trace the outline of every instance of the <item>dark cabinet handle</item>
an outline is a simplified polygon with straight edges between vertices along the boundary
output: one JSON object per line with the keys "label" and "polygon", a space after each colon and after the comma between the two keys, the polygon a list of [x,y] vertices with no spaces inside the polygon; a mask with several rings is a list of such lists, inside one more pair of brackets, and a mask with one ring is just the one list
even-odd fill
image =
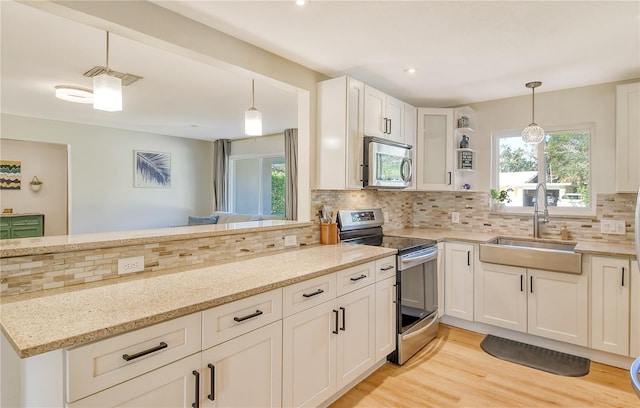
{"label": "dark cabinet handle", "polygon": [[523,292],[523,275],[520,275],[520,291]]}
{"label": "dark cabinet handle", "polygon": [[239,322],[241,322],[263,314],[264,313],[260,310],[256,310],[256,312],[242,317],[234,317],[234,321]]}
{"label": "dark cabinet handle", "polygon": [[310,298],[317,295],[324,293],[324,290],[320,289],[318,289],[314,292],[309,294],[305,293],[302,296],[306,298]]}
{"label": "dark cabinet handle", "polygon": [[355,277],[350,278],[350,280],[354,282],[362,279],[367,278],[367,275],[363,274],[359,275],[361,276]]}
{"label": "dark cabinet handle", "polygon": [[470,251],[467,251],[467,263],[469,267],[470,265]]}
{"label": "dark cabinet handle", "polygon": [[209,363],[207,367],[209,368],[211,372],[211,376],[210,383],[211,394],[208,395],[208,399],[212,401],[216,400],[215,399],[215,367],[213,364]]}
{"label": "dark cabinet handle", "polygon": [[388,118],[384,118],[384,129],[383,133],[385,134],[389,134],[390,133],[388,123],[389,125],[389,120]]}
{"label": "dark cabinet handle", "polygon": [[338,330],[339,330],[338,326],[338,322],[339,314],[338,310],[336,310],[334,309],[333,311],[335,315],[335,330],[331,331],[335,334],[338,334]]}
{"label": "dark cabinet handle", "polygon": [[533,293],[533,276],[531,276],[530,279],[530,293]]}
{"label": "dark cabinet handle", "polygon": [[200,406],[200,399],[199,401],[200,395],[200,374],[198,371],[194,370],[193,369],[192,373],[195,377],[195,401],[196,402],[192,403],[192,408],[199,408]]}
{"label": "dark cabinet handle", "polygon": [[340,329],[340,330],[345,331],[346,329],[346,309],[343,307],[338,308],[342,311],[342,326]]}
{"label": "dark cabinet handle", "polygon": [[122,358],[126,361],[130,361],[138,358],[152,353],[166,348],[168,347],[167,343],[163,342],[162,341],[159,345],[151,348],[131,355],[127,354],[123,354]]}
{"label": "dark cabinet handle", "polygon": [[625,273],[625,269],[626,268],[622,267],[622,285],[624,288],[624,281]]}
{"label": "dark cabinet handle", "polygon": [[448,185],[451,185],[452,183],[452,172],[448,172],[449,182],[448,180]]}
{"label": "dark cabinet handle", "polygon": [[394,268],[395,267],[391,265],[389,266],[380,268],[381,271],[386,271]]}

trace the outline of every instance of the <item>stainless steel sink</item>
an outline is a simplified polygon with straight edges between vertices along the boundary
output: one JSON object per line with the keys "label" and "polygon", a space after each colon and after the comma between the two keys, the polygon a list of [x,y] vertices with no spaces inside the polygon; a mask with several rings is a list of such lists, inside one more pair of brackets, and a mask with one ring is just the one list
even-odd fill
{"label": "stainless steel sink", "polygon": [[480,245],[480,260],[484,262],[554,271],[567,273],[582,274],[582,255],[574,252],[576,242],[558,242],[547,240],[500,237]]}

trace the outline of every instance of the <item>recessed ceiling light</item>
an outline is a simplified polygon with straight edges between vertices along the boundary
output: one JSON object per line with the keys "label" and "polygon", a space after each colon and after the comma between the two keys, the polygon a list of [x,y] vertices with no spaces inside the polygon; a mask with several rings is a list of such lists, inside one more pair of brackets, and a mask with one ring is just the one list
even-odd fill
{"label": "recessed ceiling light", "polygon": [[303,6],[307,4],[307,0],[295,0],[295,3],[299,6]]}
{"label": "recessed ceiling light", "polygon": [[405,73],[412,74],[416,72],[418,70],[414,67],[409,67],[409,68],[404,69]]}
{"label": "recessed ceiling light", "polygon": [[55,96],[60,99],[67,101],[86,104],[93,103],[93,94],[92,90],[87,88],[71,85],[59,85],[55,87]]}

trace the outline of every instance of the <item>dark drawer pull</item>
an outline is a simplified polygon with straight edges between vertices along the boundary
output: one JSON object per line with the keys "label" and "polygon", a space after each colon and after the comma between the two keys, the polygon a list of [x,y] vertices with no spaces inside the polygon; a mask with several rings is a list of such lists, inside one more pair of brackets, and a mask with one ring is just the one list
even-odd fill
{"label": "dark drawer pull", "polygon": [[305,292],[302,296],[306,298],[308,298],[324,293],[324,290],[320,289],[317,289],[315,292],[307,294]]}
{"label": "dark drawer pull", "polygon": [[264,313],[260,310],[256,310],[256,312],[246,316],[240,317],[234,317],[234,321],[239,322],[241,322],[263,314]]}
{"label": "dark drawer pull", "polygon": [[210,386],[211,390],[211,394],[209,394],[207,398],[212,401],[216,400],[215,399],[215,366],[209,362],[208,367],[211,372]]}
{"label": "dark drawer pull", "polygon": [[200,408],[200,374],[198,371],[194,370],[193,369],[192,373],[195,377],[195,402],[191,404],[192,408]]}
{"label": "dark drawer pull", "polygon": [[159,345],[149,349],[133,354],[134,355],[125,354],[121,357],[126,361],[130,361],[135,359],[152,353],[166,348],[168,347],[167,343],[163,342],[162,341]]}
{"label": "dark drawer pull", "polygon": [[367,278],[367,275],[361,274],[361,275],[357,277],[353,277],[349,279],[354,282],[365,278]]}
{"label": "dark drawer pull", "polygon": [[391,265],[389,266],[380,268],[381,271],[386,271],[394,268],[395,267]]}

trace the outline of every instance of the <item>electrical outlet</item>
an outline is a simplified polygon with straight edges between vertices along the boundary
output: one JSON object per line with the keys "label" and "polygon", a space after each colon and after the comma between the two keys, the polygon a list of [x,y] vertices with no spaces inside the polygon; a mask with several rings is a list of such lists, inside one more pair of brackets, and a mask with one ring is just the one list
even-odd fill
{"label": "electrical outlet", "polygon": [[606,234],[610,234],[625,235],[626,231],[625,221],[621,220],[601,220],[601,233]]}
{"label": "electrical outlet", "polygon": [[144,269],[144,256],[139,256],[137,257],[123,258],[118,260],[118,273],[119,275],[136,272],[143,271]]}
{"label": "electrical outlet", "polygon": [[452,212],[451,217],[451,222],[454,223],[460,223],[460,216],[459,212]]}
{"label": "electrical outlet", "polygon": [[389,221],[389,213],[385,211],[383,214],[383,218],[385,223],[388,223]]}
{"label": "electrical outlet", "polygon": [[284,236],[284,243],[285,247],[297,246],[297,236],[295,235]]}

